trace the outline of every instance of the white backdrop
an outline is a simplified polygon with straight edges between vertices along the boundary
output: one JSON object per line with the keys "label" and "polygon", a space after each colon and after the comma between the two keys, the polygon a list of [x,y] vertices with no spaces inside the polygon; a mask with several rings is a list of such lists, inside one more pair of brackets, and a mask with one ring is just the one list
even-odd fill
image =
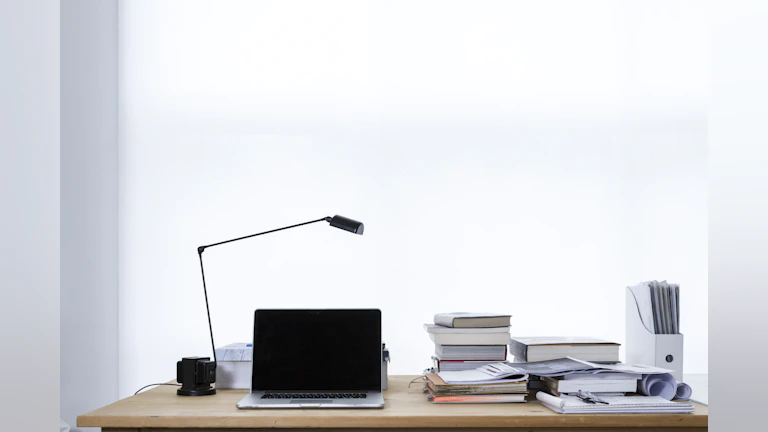
{"label": "white backdrop", "polygon": [[680,282],[686,373],[707,372],[707,336],[706,23],[698,2],[239,2],[135,1],[119,3],[120,394],[126,396],[145,384],[173,378],[179,357],[210,354],[196,246],[338,213],[366,223],[362,238],[317,224],[217,248],[204,253],[217,346],[251,339],[253,309],[261,307],[379,307],[383,312],[383,333],[393,357],[390,373],[417,373],[429,364],[433,347],[420,326],[439,311],[470,310],[511,312],[515,335],[588,335],[624,341],[624,287],[649,278]]}

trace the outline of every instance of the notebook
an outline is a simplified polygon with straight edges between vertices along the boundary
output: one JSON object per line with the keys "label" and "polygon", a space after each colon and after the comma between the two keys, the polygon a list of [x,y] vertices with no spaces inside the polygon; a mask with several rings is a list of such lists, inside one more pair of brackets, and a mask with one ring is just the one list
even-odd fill
{"label": "notebook", "polygon": [[577,397],[565,395],[556,396],[541,392],[537,392],[536,397],[542,404],[553,411],[563,414],[588,414],[621,413],[664,414],[672,414],[691,413],[695,410],[691,402],[674,402],[655,396],[623,396],[601,397],[608,404],[596,403],[588,403]]}

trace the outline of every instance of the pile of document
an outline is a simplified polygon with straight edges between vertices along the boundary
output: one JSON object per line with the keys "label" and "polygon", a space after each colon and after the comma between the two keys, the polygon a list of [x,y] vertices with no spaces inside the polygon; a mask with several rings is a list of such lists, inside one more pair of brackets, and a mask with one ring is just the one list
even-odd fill
{"label": "pile of document", "polygon": [[680,325],[679,284],[670,284],[665,281],[648,281],[629,288],[634,296],[637,303],[641,319],[648,329],[657,334],[680,334]]}
{"label": "pile of document", "polygon": [[690,387],[682,383],[677,383],[668,369],[641,365],[615,364],[600,364],[569,358],[525,363],[494,363],[472,370],[439,372],[438,377],[447,384],[475,385],[512,382],[538,376],[547,387],[546,391],[538,391],[535,396],[542,404],[559,413],[688,413],[693,411],[693,405],[687,400],[690,396]]}
{"label": "pile of document", "polygon": [[[550,384],[548,390],[537,392],[536,397],[543,405],[559,413],[567,414],[572,413],[693,413],[693,405],[687,400],[690,396],[690,387],[682,383],[677,383],[670,373],[672,370],[642,365],[614,364],[608,365],[598,364],[571,358],[538,362],[509,364],[509,367],[521,373],[534,374],[540,376],[545,383],[556,382],[560,391],[553,391]],[[574,386],[569,381],[582,383]],[[597,392],[588,390],[592,386]],[[634,395],[625,396],[626,392]]]}

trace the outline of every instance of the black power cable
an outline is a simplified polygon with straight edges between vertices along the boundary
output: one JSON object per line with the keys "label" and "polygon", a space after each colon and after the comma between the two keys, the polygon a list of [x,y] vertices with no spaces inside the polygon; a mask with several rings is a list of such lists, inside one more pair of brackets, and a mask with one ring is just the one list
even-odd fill
{"label": "black power cable", "polygon": [[150,384],[143,387],[136,391],[134,395],[136,395],[143,390],[148,387],[155,386],[164,385],[177,386],[181,386],[181,384],[163,383],[157,383],[153,384]]}

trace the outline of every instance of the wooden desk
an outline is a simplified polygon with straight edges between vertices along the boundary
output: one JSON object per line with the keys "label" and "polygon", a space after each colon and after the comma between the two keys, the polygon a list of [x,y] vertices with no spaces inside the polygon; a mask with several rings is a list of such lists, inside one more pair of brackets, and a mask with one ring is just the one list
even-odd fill
{"label": "wooden desk", "polygon": [[385,394],[386,406],[382,409],[353,409],[238,410],[235,403],[247,393],[243,390],[220,390],[215,396],[195,397],[184,397],[175,395],[176,387],[162,386],[128,398],[78,417],[77,422],[78,427],[102,427],[104,432],[175,431],[203,431],[230,432],[273,428],[294,429],[318,428],[349,432],[366,429],[375,429],[379,432],[398,429],[421,430],[427,429],[457,432],[464,430],[506,431],[552,431],[566,429],[571,432],[599,429],[604,432],[628,429],[635,431],[705,431],[708,425],[708,406],[696,404],[694,414],[668,415],[559,415],[535,401],[517,404],[471,405],[434,405],[427,401],[422,391],[423,383],[418,381],[408,388],[408,383],[416,376],[390,376],[389,389]]}

